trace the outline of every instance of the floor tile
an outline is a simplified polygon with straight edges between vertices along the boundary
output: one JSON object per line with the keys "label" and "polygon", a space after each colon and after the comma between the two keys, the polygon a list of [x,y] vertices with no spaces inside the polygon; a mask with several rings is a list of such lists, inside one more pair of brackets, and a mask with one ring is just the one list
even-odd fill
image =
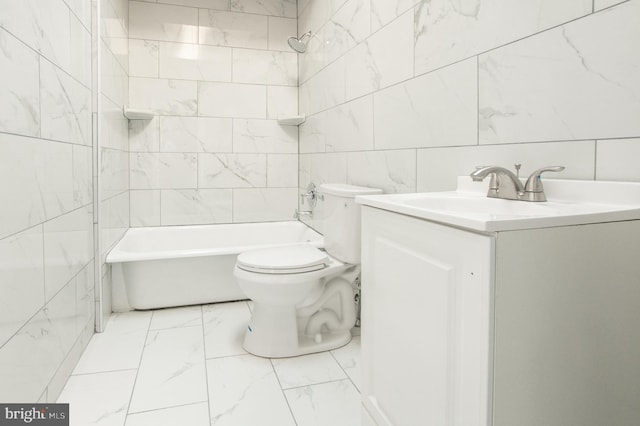
{"label": "floor tile", "polygon": [[203,315],[205,338],[206,358],[213,358],[237,355],[243,355],[247,353],[243,348],[244,335],[250,318],[250,312],[246,303],[242,302],[222,303],[203,306]]}
{"label": "floor tile", "polygon": [[174,426],[178,425],[199,426],[210,426],[208,405],[206,402],[165,409],[163,409],[128,415],[126,421],[126,426]]}
{"label": "floor tile", "polygon": [[319,353],[289,358],[272,359],[273,365],[283,389],[287,389],[292,388],[338,380],[348,378],[338,363],[328,351]]}
{"label": "floor tile", "polygon": [[124,425],[126,415],[136,375],[136,370],[122,371],[71,376],[63,390],[57,402],[70,404],[70,426],[120,426]]}
{"label": "floor tile", "polygon": [[361,340],[360,336],[354,336],[349,344],[340,348],[330,351],[357,388],[360,389],[361,379],[360,352],[361,354]]}
{"label": "floor tile", "polygon": [[187,306],[189,307],[170,308],[157,310],[153,312],[153,315],[150,328],[151,330],[193,326],[202,326],[202,310],[201,306]]}
{"label": "floor tile", "polygon": [[298,425],[303,426],[360,426],[360,395],[349,379],[339,381],[304,387],[286,390],[285,394]]}
{"label": "floor tile", "polygon": [[207,374],[209,386],[210,409],[212,426],[247,426],[251,425],[270,426],[280,426],[295,425],[287,404],[269,360],[248,355],[223,358],[211,359],[207,360]]}
{"label": "floor tile", "polygon": [[148,336],[135,386],[130,409],[131,413],[207,401],[207,394],[202,327],[186,327],[170,329],[150,331]]}
{"label": "floor tile", "polygon": [[112,314],[104,333],[98,333],[93,335],[88,345],[74,370],[73,374],[81,374],[132,369],[137,369],[139,365],[152,314],[148,312],[126,312],[128,313]]}

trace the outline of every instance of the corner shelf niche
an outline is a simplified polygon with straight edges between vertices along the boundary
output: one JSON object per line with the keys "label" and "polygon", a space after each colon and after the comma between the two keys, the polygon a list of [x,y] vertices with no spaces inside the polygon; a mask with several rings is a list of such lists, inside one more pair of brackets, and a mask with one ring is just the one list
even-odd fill
{"label": "corner shelf niche", "polygon": [[305,113],[301,115],[285,116],[280,116],[277,118],[277,122],[281,125],[292,126],[297,126],[305,122],[306,118],[306,117]]}
{"label": "corner shelf niche", "polygon": [[154,118],[154,113],[150,110],[132,108],[124,107],[123,109],[123,113],[126,118],[130,120],[150,120]]}

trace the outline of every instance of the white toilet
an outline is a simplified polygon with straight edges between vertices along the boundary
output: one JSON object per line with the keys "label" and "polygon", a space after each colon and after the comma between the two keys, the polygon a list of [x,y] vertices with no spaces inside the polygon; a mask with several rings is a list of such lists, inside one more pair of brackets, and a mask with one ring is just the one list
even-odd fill
{"label": "white toilet", "polygon": [[380,194],[382,190],[341,184],[323,184],[319,191],[324,197],[324,214],[323,227],[326,252],[309,245],[301,245],[244,252],[238,256],[234,273],[239,286],[249,298],[255,302],[250,323],[245,333],[244,347],[249,353],[268,358],[288,357],[329,350],[345,345],[351,340],[351,328],[355,325],[356,313],[354,297],[354,283],[360,272],[360,206],[353,201],[356,195]]}

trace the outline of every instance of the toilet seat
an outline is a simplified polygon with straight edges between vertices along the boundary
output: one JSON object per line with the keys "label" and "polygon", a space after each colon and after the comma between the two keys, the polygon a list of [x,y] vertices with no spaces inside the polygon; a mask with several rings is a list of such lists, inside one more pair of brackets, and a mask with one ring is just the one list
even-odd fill
{"label": "toilet seat", "polygon": [[330,259],[326,253],[310,245],[293,245],[295,246],[282,247],[247,251],[242,253],[238,256],[236,264],[238,268],[245,271],[263,274],[296,274],[317,271],[326,268],[330,263]]}

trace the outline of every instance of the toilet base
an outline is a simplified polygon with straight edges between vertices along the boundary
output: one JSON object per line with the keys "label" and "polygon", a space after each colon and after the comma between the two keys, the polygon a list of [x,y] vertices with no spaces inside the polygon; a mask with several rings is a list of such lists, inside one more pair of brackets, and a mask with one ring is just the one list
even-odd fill
{"label": "toilet base", "polygon": [[[273,306],[255,304],[253,310],[251,321],[246,331],[243,347],[248,352],[259,357],[274,358],[293,357],[313,353],[321,352],[338,348],[349,343],[352,337],[350,330],[339,330],[320,334],[321,339],[318,343],[314,335],[310,337],[298,333],[295,307]],[[258,327],[253,326],[258,323]]]}

